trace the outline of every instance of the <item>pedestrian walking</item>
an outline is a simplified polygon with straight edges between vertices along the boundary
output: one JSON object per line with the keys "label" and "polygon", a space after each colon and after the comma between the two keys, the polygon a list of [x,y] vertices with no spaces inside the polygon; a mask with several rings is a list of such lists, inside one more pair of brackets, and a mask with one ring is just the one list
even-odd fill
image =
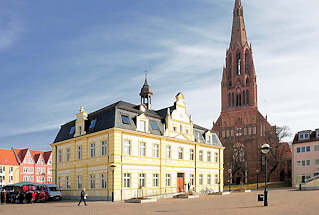
{"label": "pedestrian walking", "polygon": [[86,207],[88,205],[86,203],[87,195],[85,191],[85,188],[83,188],[83,190],[81,192],[80,196],[80,200],[78,204],[79,207],[82,201],[83,201]]}

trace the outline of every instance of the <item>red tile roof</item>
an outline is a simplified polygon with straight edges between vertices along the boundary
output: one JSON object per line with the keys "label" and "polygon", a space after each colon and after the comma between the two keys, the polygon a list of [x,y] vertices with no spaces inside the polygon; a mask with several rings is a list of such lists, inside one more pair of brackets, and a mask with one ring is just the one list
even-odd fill
{"label": "red tile roof", "polygon": [[52,152],[53,151],[46,151],[48,152],[44,152],[43,156],[46,164],[47,164]]}
{"label": "red tile roof", "polygon": [[15,151],[17,155],[20,160],[20,162],[24,162],[23,161],[28,150],[28,148],[24,149],[18,149],[14,148],[14,152]]}
{"label": "red tile roof", "polygon": [[0,149],[0,164],[3,165],[19,165],[17,160],[13,151],[9,149]]}

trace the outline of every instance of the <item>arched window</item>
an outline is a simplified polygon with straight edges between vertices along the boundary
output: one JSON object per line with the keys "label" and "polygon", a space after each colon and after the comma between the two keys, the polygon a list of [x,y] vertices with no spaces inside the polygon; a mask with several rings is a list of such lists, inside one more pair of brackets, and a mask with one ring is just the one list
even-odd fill
{"label": "arched window", "polygon": [[239,95],[239,106],[243,105],[242,104],[242,99],[241,101],[242,97],[240,93]]}
{"label": "arched window", "polygon": [[232,93],[232,106],[234,106],[234,93]]}
{"label": "arched window", "polygon": [[243,95],[243,105],[247,104],[246,103],[246,92],[244,90]]}
{"label": "arched window", "polygon": [[239,53],[237,53],[236,58],[236,73],[237,75],[241,75],[241,54]]}
{"label": "arched window", "polygon": [[249,90],[246,90],[246,104],[249,105]]}
{"label": "arched window", "polygon": [[248,49],[245,53],[245,73],[248,74],[249,74],[249,56]]}
{"label": "arched window", "polygon": [[239,104],[239,96],[240,95],[236,94],[236,106],[240,105]]}
{"label": "arched window", "polygon": [[227,73],[227,79],[230,80],[232,79],[232,71],[231,73],[232,69],[232,57],[231,53],[228,57],[228,63],[227,61],[228,65],[228,66],[227,70],[228,68]]}
{"label": "arched window", "polygon": [[231,105],[231,95],[232,94],[228,93],[228,107],[232,106]]}
{"label": "arched window", "polygon": [[246,86],[249,85],[249,78],[246,78]]}

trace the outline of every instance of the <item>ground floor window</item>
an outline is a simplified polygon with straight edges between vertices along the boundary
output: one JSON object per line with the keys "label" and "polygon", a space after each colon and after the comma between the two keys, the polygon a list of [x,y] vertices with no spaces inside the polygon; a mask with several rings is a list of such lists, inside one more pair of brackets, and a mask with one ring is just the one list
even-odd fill
{"label": "ground floor window", "polygon": [[106,187],[106,181],[105,174],[102,174],[101,179],[101,188],[105,189]]}
{"label": "ground floor window", "polygon": [[170,174],[166,174],[166,185],[167,187],[171,186],[171,175]]}
{"label": "ground floor window", "polygon": [[124,188],[130,188],[130,173],[124,173]]}
{"label": "ground floor window", "polygon": [[158,182],[158,177],[159,175],[158,174],[154,174],[153,177],[153,187],[158,187],[159,181]]}
{"label": "ground floor window", "polygon": [[82,189],[82,176],[77,176],[77,187],[78,189]]}
{"label": "ground floor window", "polygon": [[90,175],[90,187],[91,189],[95,189],[95,175]]}
{"label": "ground floor window", "polygon": [[218,184],[219,180],[218,182],[218,175],[216,173],[215,178],[215,184]]}
{"label": "ground floor window", "polygon": [[207,175],[207,184],[210,185],[211,185],[211,175]]}
{"label": "ground floor window", "polygon": [[203,175],[201,173],[199,176],[199,185],[203,185]]}
{"label": "ground floor window", "polygon": [[190,176],[190,180],[191,186],[194,186],[194,175],[192,173]]}
{"label": "ground floor window", "polygon": [[145,175],[146,174],[142,173],[140,174],[139,175],[139,186],[140,188],[145,187]]}

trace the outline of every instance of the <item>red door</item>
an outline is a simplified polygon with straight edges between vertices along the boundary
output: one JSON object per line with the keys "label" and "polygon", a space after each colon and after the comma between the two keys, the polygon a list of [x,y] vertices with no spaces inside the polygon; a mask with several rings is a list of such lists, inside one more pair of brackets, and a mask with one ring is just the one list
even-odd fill
{"label": "red door", "polygon": [[184,192],[184,173],[178,173],[177,176],[177,192]]}

